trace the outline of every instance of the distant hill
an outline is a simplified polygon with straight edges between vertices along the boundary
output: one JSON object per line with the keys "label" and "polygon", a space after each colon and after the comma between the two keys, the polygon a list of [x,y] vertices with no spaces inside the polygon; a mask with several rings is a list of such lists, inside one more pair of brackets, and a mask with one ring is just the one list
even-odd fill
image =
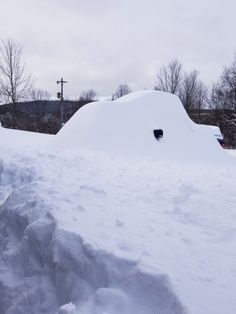
{"label": "distant hill", "polygon": [[[61,126],[60,123],[60,115],[61,101],[54,101],[36,100],[38,101],[21,102],[15,103],[15,120],[13,113],[13,103],[5,104],[0,106],[0,120],[3,126],[8,128],[12,128],[40,132],[45,133],[56,134],[59,130]],[[88,102],[86,101],[72,101],[67,100],[63,101],[64,113],[64,122],[68,121],[73,114]]]}

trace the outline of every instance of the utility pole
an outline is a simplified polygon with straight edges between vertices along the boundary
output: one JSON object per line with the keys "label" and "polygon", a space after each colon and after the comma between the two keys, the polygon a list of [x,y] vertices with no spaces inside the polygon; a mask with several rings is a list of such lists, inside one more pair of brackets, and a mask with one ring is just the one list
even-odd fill
{"label": "utility pole", "polygon": [[57,84],[61,84],[61,91],[57,93],[57,97],[60,99],[61,103],[61,127],[63,127],[64,121],[64,114],[63,99],[64,101],[63,94],[63,86],[66,82],[67,84],[67,81],[64,81],[62,77],[60,81],[57,81]]}

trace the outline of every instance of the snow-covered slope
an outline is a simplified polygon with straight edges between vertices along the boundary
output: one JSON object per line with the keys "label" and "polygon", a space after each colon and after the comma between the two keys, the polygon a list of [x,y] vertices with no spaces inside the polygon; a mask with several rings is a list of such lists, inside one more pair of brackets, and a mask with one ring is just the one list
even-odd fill
{"label": "snow-covered slope", "polygon": [[234,157],[236,157],[236,150],[234,149],[228,149],[227,152],[228,154]]}
{"label": "snow-covered slope", "polygon": [[175,313],[210,314],[233,313],[236,308],[235,290],[236,286],[235,249],[235,202],[236,170],[230,169],[200,170],[166,163],[116,159],[104,155],[85,151],[77,155],[49,155],[41,153],[22,157],[22,154],[1,154],[1,193],[0,222],[1,245],[0,272],[0,313],[9,314],[56,313],[61,306],[61,313],[70,313],[96,314],[111,313],[143,314],[150,313]]}
{"label": "snow-covered slope", "polygon": [[[185,146],[180,163],[175,160],[175,154],[169,158],[154,158],[151,153],[147,159],[144,155],[120,154],[116,155],[98,150],[78,149],[77,134],[70,132],[70,140],[61,144],[60,154],[52,150],[43,150],[43,145],[36,147],[1,147],[0,155],[0,314],[148,314],[211,314],[234,313],[236,309],[236,254],[235,249],[236,231],[235,224],[236,214],[235,210],[236,162],[235,157],[216,157],[217,161],[210,168],[208,154],[204,167],[190,158],[188,151],[189,147]],[[0,135],[1,144],[9,130],[5,130]],[[219,151],[212,141],[213,156]],[[52,145],[58,146],[57,138]],[[204,158],[201,153],[202,163]]]}
{"label": "snow-covered slope", "polygon": [[1,148],[16,148],[33,149],[46,146],[47,144],[51,142],[54,136],[52,135],[40,133],[24,131],[12,129],[7,129],[1,126],[1,122],[0,124],[0,130]]}

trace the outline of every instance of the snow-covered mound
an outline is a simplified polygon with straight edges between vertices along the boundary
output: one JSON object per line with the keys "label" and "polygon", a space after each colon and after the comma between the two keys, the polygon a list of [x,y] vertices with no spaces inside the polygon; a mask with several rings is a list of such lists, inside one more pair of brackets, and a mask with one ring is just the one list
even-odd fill
{"label": "snow-covered mound", "polygon": [[[154,314],[158,309],[161,313],[176,314],[185,313],[184,308],[173,289],[168,274],[160,270],[142,264],[137,255],[131,256],[135,251],[129,248],[129,242],[125,243],[121,234],[125,227],[125,223],[117,210],[115,203],[110,207],[114,207],[114,216],[107,219],[111,214],[102,214],[103,210],[110,212],[111,208],[107,207],[102,209],[101,206],[107,193],[111,192],[110,201],[115,201],[113,188],[107,190],[93,182],[93,172],[91,178],[89,171],[95,171],[99,175],[100,171],[96,164],[92,163],[89,156],[73,157],[66,160],[51,155],[45,156],[22,157],[11,155],[6,157],[2,153],[1,157],[0,206],[0,314],[101,314],[105,313],[116,314],[120,313],[129,314]],[[112,240],[112,232],[117,234]],[[61,162],[66,164],[58,171],[61,166]],[[89,199],[89,204],[83,203]],[[106,219],[108,224],[104,225]],[[111,237],[107,234],[111,232]],[[107,184],[106,179],[103,183]]]}
{"label": "snow-covered mound", "polygon": [[114,158],[107,155],[85,151],[78,154],[60,155],[31,153],[27,155],[18,149],[14,151],[0,152],[0,161],[0,314],[7,314],[152,314],[200,314],[204,313],[211,314],[234,313],[236,306],[235,230],[235,205],[236,167],[222,169],[216,168],[210,170],[179,166],[175,164]]}
{"label": "snow-covered mound", "polygon": [[236,157],[236,150],[234,149],[228,149],[227,152],[229,155]]}
{"label": "snow-covered mound", "polygon": [[[62,148],[59,153],[43,151],[49,138],[5,129],[0,130],[0,314],[194,314],[209,314],[236,313],[236,253],[235,249],[236,157],[227,156],[230,162],[210,167],[208,152],[220,162],[225,161],[223,153],[212,135],[203,140],[207,154],[203,152],[199,155],[206,167],[176,163],[175,156],[182,160],[195,160],[186,147],[184,151],[188,158],[184,159],[176,144],[176,156],[172,148],[172,137],[168,137],[169,131],[167,122],[160,126],[164,131],[164,138],[158,142],[155,138],[153,144],[149,137],[149,122],[139,115],[141,125],[145,121],[145,140],[140,141],[151,157],[159,154],[155,147],[160,147],[160,158],[140,158],[145,154],[138,144],[133,145],[131,140],[133,133],[129,123],[124,124],[130,140],[124,141],[117,137],[119,156],[109,153],[116,151],[108,137],[97,139],[99,145],[90,146],[96,151],[83,149],[89,143],[83,141],[76,131],[80,118],[71,121],[75,133],[71,132],[69,122],[52,144]],[[187,118],[178,126],[184,137],[183,129],[194,137],[199,131],[207,134],[206,127],[199,128]],[[135,104],[142,108],[142,94],[138,93],[136,101],[132,95],[113,103],[120,106]],[[96,110],[96,104],[92,104],[83,112]],[[181,106],[175,115],[181,117],[185,114]],[[91,115],[85,113],[85,125],[89,124]],[[152,93],[144,93],[145,98],[153,99]],[[164,99],[170,95],[157,93]],[[165,158],[167,152],[174,155]],[[133,152],[140,153],[135,159]],[[163,110],[162,123],[166,116]],[[129,151],[129,143],[134,146]],[[98,134],[104,134],[101,129]]]}
{"label": "snow-covered mound", "polygon": [[46,134],[33,132],[17,130],[13,129],[9,129],[2,127],[0,122],[0,131],[1,147],[8,148],[12,148],[17,149],[15,148],[29,149],[33,148],[33,149],[46,146],[51,141],[53,137],[53,135]]}
{"label": "snow-covered mound", "polygon": [[[56,137],[53,146],[65,150],[85,148],[90,149],[111,152],[123,156],[135,156],[140,157],[145,155],[164,160],[205,162],[210,161],[210,163],[219,162],[227,162],[227,156],[213,136],[210,129],[200,127],[193,122],[188,116],[182,104],[177,96],[171,94],[158,91],[139,91],[125,96],[115,101],[101,101],[89,104],[80,109],[66,124],[61,130]],[[154,136],[153,131],[156,129],[162,129],[165,135],[158,141]]]}

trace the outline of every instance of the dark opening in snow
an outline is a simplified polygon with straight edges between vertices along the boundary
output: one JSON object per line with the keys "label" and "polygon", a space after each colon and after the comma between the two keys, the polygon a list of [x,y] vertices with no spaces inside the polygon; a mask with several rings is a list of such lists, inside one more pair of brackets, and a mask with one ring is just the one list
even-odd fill
{"label": "dark opening in snow", "polygon": [[163,137],[163,130],[161,129],[155,129],[157,130],[153,130],[154,135],[157,140],[158,140]]}

